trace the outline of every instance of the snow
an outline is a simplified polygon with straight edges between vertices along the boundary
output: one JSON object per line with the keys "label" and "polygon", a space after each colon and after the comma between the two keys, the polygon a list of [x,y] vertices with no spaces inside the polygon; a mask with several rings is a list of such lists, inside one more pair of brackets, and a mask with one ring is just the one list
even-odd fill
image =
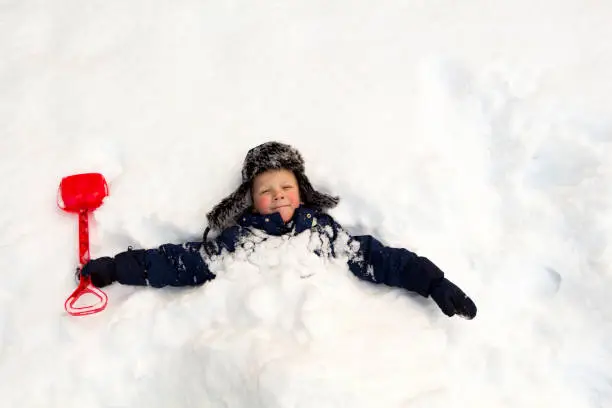
{"label": "snow", "polygon": [[[610,105],[612,57],[612,3],[580,0],[453,1],[330,1],[286,2],[122,1],[20,0],[0,4],[0,172],[3,192],[0,215],[0,402],[1,407],[443,407],[612,407],[612,310],[608,295],[612,282],[612,118]],[[106,288],[110,303],[103,313],[79,318],[66,315],[62,303],[75,287],[73,274],[77,261],[77,216],[60,211],[54,203],[62,176],[97,170],[108,178],[111,194],[91,218],[91,255],[111,256],[131,245],[140,248],[200,239],[207,211],[236,187],[246,150],[269,139],[293,144],[305,155],[307,173],[317,188],[342,196],[341,204],[330,213],[350,232],[372,234],[390,245],[405,247],[430,258],[477,302],[477,319],[446,318],[430,299],[356,280],[342,263],[325,261],[308,251],[306,237],[272,241],[253,256],[237,254],[216,266],[219,278],[199,288],[136,288],[116,284]]]}

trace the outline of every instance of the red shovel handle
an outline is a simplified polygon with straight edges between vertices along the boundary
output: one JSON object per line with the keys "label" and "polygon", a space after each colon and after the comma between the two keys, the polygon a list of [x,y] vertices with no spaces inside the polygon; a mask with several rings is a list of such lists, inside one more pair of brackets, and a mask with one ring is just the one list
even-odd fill
{"label": "red shovel handle", "polygon": [[[79,284],[75,291],[69,296],[65,303],[65,308],[68,313],[73,316],[82,316],[96,313],[105,309],[107,305],[108,299],[107,295],[104,292],[92,285],[89,277],[81,276]],[[98,302],[91,305],[81,306],[74,306],[80,297],[88,293],[98,297]]]}

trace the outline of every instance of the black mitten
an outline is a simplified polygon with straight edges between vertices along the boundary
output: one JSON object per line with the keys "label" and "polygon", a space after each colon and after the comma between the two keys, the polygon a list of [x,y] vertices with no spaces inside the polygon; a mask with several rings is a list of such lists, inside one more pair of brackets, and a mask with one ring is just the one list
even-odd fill
{"label": "black mitten", "polygon": [[97,287],[103,287],[111,284],[117,280],[115,259],[108,257],[104,257],[92,260],[83,266],[80,274],[84,276],[90,276],[92,284]]}
{"label": "black mitten", "polygon": [[433,299],[441,309],[445,315],[450,316],[457,314],[468,319],[472,319],[476,316],[477,310],[476,306],[472,300],[457,286],[446,278],[443,278],[434,283],[431,289],[430,294]]}

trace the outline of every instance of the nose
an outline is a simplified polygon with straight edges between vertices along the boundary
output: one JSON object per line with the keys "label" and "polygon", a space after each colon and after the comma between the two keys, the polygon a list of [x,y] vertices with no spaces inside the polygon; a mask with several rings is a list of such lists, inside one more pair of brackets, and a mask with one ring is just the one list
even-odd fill
{"label": "nose", "polygon": [[274,192],[274,201],[279,200],[284,198],[284,194],[282,189],[279,189]]}

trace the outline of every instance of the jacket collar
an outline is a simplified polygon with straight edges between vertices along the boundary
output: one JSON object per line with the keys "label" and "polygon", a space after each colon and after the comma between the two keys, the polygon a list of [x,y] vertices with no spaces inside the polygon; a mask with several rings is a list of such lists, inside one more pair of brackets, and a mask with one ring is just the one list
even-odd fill
{"label": "jacket collar", "polygon": [[250,227],[259,229],[265,231],[268,235],[278,236],[286,234],[293,231],[298,234],[312,227],[314,218],[316,214],[315,210],[302,206],[296,209],[291,220],[286,223],[283,222],[282,218],[278,212],[272,214],[264,215],[247,211],[240,218],[238,224],[243,227]]}

